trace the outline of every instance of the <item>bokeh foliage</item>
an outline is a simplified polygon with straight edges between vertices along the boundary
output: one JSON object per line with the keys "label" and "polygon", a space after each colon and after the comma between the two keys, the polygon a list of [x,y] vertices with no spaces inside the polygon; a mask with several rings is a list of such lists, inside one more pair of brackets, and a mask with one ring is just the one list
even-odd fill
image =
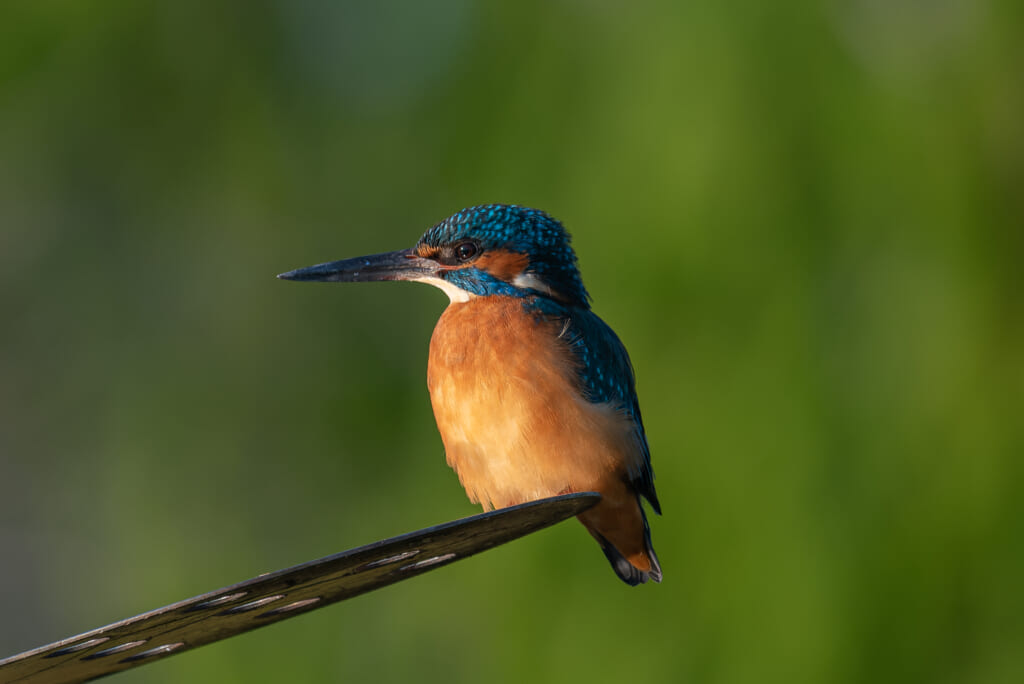
{"label": "bokeh foliage", "polygon": [[0,655],[7,655],[266,571],[474,512],[444,462],[425,387],[426,344],[444,295],[419,285],[303,286],[273,280],[275,273],[314,262],[410,246],[431,223],[471,203],[512,202],[548,209],[571,229],[596,310],[619,332],[633,355],[665,516],[652,522],[666,582],[632,590],[619,583],[584,530],[573,522],[390,589],[120,676],[123,682],[377,681],[1024,682],[1024,306],[1024,37],[1021,4],[1010,0],[614,3],[603,0],[432,2],[12,0],[0,8]]}

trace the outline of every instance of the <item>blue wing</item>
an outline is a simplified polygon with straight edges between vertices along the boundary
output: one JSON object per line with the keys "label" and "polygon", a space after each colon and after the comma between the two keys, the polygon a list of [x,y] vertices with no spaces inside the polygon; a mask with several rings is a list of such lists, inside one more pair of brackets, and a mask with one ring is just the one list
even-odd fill
{"label": "blue wing", "polygon": [[613,330],[592,311],[572,307],[565,309],[560,317],[565,327],[563,338],[567,340],[580,363],[580,380],[587,399],[595,403],[610,403],[630,417],[634,426],[634,434],[643,457],[639,466],[629,471],[629,479],[638,492],[646,498],[657,513],[661,512],[654,485],[654,474],[651,465],[650,452],[643,424],[636,392],[634,371],[627,351]]}

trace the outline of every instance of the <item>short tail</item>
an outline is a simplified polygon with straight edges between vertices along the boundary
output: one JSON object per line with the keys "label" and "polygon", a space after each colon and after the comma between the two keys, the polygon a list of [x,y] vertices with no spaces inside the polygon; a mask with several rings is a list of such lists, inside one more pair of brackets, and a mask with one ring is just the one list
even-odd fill
{"label": "short tail", "polygon": [[649,525],[644,511],[638,499],[644,531],[644,548],[650,563],[650,569],[646,571],[639,569],[623,556],[616,547],[600,534],[592,530],[593,534],[618,577],[631,586],[636,586],[652,580],[660,583],[662,579],[662,572],[658,558],[652,544]]}
{"label": "short tail", "polygon": [[659,561],[652,545],[650,528],[639,495],[625,481],[615,481],[597,490],[602,496],[602,500],[594,507],[578,515],[578,519],[596,540],[619,578],[632,587],[652,580],[659,583],[662,579],[662,572]]}

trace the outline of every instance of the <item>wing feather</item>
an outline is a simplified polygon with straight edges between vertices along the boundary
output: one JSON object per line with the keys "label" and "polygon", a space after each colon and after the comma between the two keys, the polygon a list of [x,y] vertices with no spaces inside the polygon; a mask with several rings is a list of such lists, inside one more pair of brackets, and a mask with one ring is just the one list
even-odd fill
{"label": "wing feather", "polygon": [[573,307],[567,309],[561,317],[563,324],[562,336],[568,343],[572,352],[578,361],[580,383],[587,400],[596,403],[610,403],[629,417],[634,427],[634,436],[642,457],[629,468],[629,480],[639,493],[648,500],[655,512],[662,513],[655,489],[650,453],[635,387],[635,373],[627,351],[613,330],[592,311]]}

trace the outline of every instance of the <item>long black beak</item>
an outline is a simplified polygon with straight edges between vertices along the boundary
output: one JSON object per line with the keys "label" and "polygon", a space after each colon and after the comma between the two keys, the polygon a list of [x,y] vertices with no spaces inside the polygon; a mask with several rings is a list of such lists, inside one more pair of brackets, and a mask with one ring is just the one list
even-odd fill
{"label": "long black beak", "polygon": [[419,280],[433,276],[437,273],[438,265],[435,261],[417,256],[413,249],[397,251],[325,263],[295,270],[280,274],[276,277],[280,279],[299,281],[357,282],[407,280]]}

